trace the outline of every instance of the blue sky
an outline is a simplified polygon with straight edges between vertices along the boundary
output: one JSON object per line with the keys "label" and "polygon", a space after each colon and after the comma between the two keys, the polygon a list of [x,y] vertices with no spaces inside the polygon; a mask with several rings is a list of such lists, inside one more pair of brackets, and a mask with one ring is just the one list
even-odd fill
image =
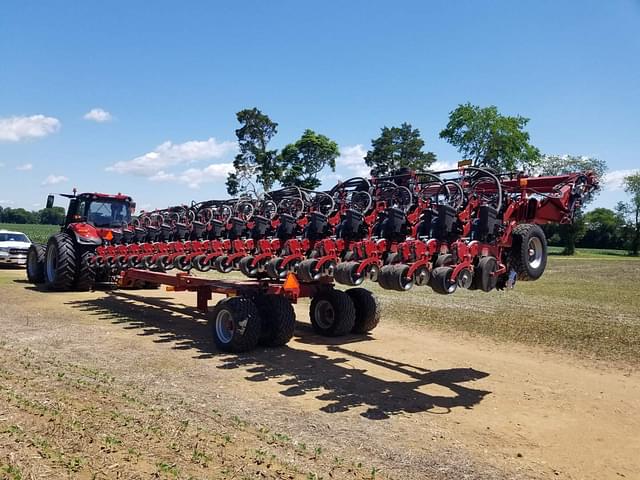
{"label": "blue sky", "polygon": [[0,205],[41,208],[47,193],[71,190],[125,192],[135,197],[139,205],[147,208],[224,196],[224,174],[234,155],[235,111],[256,105],[281,125],[273,146],[280,147],[298,138],[305,128],[311,128],[337,141],[343,152],[336,175],[325,175],[327,185],[362,170],[362,156],[381,127],[408,121],[420,130],[429,148],[446,164],[460,159],[456,151],[438,138],[450,111],[461,102],[497,106],[502,113],[529,116],[531,141],[545,153],[591,155],[606,160],[610,169],[605,188],[594,205],[611,207],[625,195],[618,187],[624,173],[640,167],[640,2],[631,0],[593,1],[395,1],[237,2],[37,2],[23,1],[3,2],[0,12]]}

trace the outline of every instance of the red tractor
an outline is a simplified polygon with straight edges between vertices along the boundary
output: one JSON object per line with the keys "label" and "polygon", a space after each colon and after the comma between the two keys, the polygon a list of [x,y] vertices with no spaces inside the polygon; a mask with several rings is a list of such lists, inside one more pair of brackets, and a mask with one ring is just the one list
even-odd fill
{"label": "red tractor", "polygon": [[[130,197],[122,194],[112,195],[97,193],[88,193],[76,194],[75,188],[73,194],[60,194],[70,199],[66,217],[60,231],[50,237],[46,245],[34,244],[30,247],[27,257],[27,274],[29,281],[35,284],[44,284],[47,289],[58,291],[86,291],[91,289],[95,282],[97,276],[107,281],[111,272],[106,269],[98,269],[91,261],[97,248],[104,243],[110,243],[123,235],[123,231],[127,229],[136,206]],[[49,195],[47,199],[47,208],[52,208],[55,196]]]}

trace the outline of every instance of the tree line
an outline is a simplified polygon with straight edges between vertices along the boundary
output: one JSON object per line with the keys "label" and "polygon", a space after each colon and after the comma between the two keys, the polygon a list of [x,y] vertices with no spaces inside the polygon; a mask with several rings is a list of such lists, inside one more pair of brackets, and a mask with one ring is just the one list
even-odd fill
{"label": "tree line", "polygon": [[35,224],[58,225],[62,224],[64,222],[65,214],[65,209],[61,207],[46,208],[36,211],[29,211],[23,208],[12,208],[0,206],[0,223],[27,224]]}

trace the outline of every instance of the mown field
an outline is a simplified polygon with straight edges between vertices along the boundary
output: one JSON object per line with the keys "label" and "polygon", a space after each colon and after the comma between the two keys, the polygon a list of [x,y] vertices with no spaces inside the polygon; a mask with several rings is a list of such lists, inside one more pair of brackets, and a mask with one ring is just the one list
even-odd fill
{"label": "mown field", "polygon": [[46,243],[50,235],[59,231],[60,227],[59,225],[22,224],[16,224],[0,223],[0,229],[3,229],[25,233],[34,243]]}

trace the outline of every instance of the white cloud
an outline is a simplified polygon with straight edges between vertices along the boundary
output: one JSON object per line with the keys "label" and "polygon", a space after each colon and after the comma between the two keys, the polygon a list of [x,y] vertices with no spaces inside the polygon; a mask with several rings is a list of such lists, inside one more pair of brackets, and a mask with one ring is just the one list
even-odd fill
{"label": "white cloud", "polygon": [[44,181],[43,180],[42,185],[52,185],[64,182],[66,182],[70,179],[68,177],[61,175],[56,175],[50,174],[50,175],[46,177]]}
{"label": "white cloud", "polygon": [[30,116],[17,116],[0,118],[0,141],[15,142],[25,139],[43,137],[56,132],[60,129],[61,123],[57,118],[51,117],[47,117],[43,115],[34,115]]}
{"label": "white cloud", "polygon": [[168,173],[162,170],[150,177],[150,181],[163,182],[174,182],[187,185],[191,188],[199,188],[202,183],[210,183],[223,180],[234,168],[232,163],[219,163],[217,164],[211,164],[206,167],[201,169],[193,168],[188,169],[178,174]]}
{"label": "white cloud", "polygon": [[638,172],[639,170],[627,169],[625,170],[616,170],[609,172],[605,173],[601,180],[601,186],[603,190],[608,191],[618,191],[623,190],[624,186],[623,182],[625,177]]}
{"label": "white cloud", "polygon": [[213,137],[205,141],[190,141],[176,145],[170,141],[164,142],[152,151],[128,161],[120,161],[111,166],[107,167],[107,171],[111,171],[122,174],[130,174],[151,177],[155,177],[165,172],[168,167],[205,160],[219,159],[236,150],[237,146],[235,142],[227,141],[219,142]]}
{"label": "white cloud", "polygon": [[367,152],[361,143],[353,146],[345,146],[340,148],[340,155],[336,160],[336,167],[338,168],[343,167],[348,170],[359,176],[369,176],[370,168],[365,163],[364,158]]}
{"label": "white cloud", "polygon": [[438,160],[428,167],[430,170],[437,171],[441,171],[448,170],[457,169],[457,162],[455,161],[450,161],[452,162]]}
{"label": "white cloud", "polygon": [[21,171],[29,171],[33,169],[33,165],[30,163],[25,163],[27,164],[20,165],[16,167],[16,170]]}
{"label": "white cloud", "polygon": [[99,123],[109,122],[113,119],[112,115],[107,111],[101,108],[93,108],[82,117],[86,120],[93,121]]}
{"label": "white cloud", "polygon": [[0,200],[0,205],[8,206],[12,206],[15,205],[15,202],[11,200]]}

